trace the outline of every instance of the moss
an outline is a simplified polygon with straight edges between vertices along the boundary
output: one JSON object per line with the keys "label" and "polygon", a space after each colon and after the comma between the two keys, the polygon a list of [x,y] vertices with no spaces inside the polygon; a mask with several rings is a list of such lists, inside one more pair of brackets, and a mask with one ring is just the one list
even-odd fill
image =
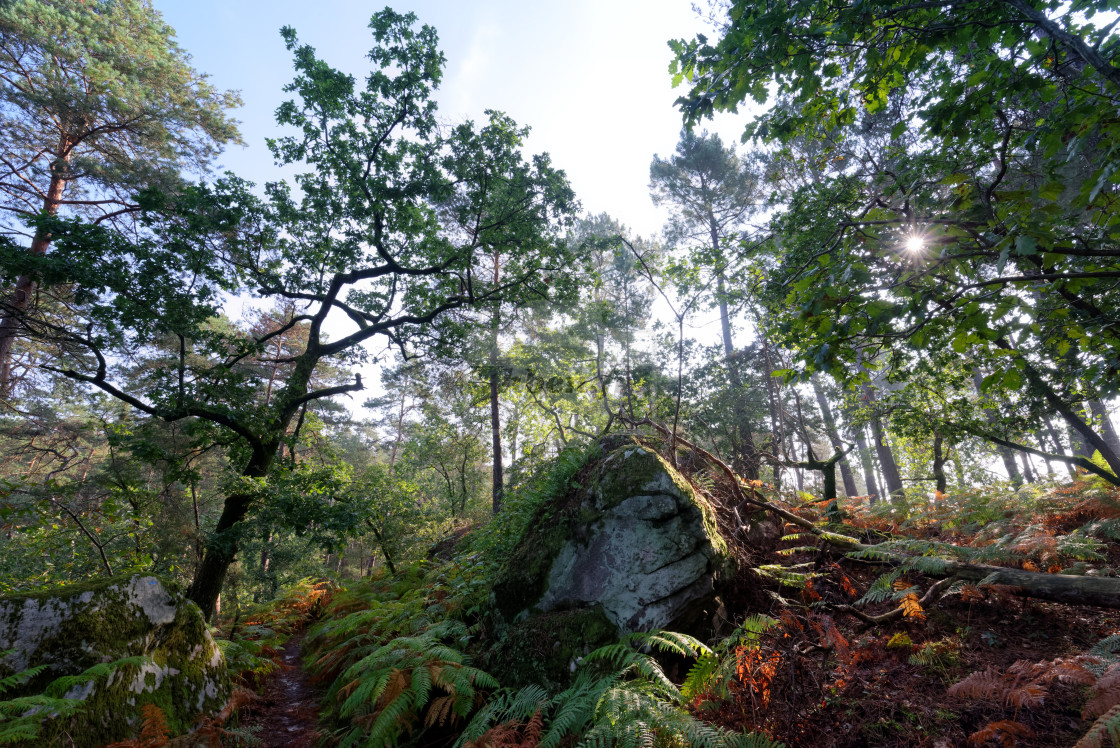
{"label": "moss", "polygon": [[[86,696],[82,713],[69,719],[45,721],[36,744],[98,746],[129,737],[140,718],[140,707],[153,703],[163,711],[169,728],[177,735],[188,731],[200,713],[213,713],[223,706],[230,690],[224,664],[198,608],[156,577],[128,575],[81,585],[6,596],[0,601],[9,628],[1,634],[25,649],[0,665],[0,674],[46,662],[52,666],[10,696],[41,693],[48,683],[63,675],[77,675],[93,665],[135,655],[147,656],[149,664],[119,668],[107,677],[99,678]],[[30,611],[48,611],[37,637],[19,641],[15,624]],[[171,592],[169,599],[147,588],[154,583]],[[150,607],[160,620],[153,621],[145,611]]]}
{"label": "moss", "polygon": [[[640,494],[645,486],[667,475],[672,479],[681,495],[692,495],[692,489],[671,466],[653,450],[635,443],[621,447],[613,451],[597,465],[593,478],[598,506],[605,509],[616,506],[630,497]],[[619,469],[624,464],[626,469]]]}
{"label": "moss", "polygon": [[675,493],[689,502],[698,511],[717,556],[711,563],[725,571],[732,560],[728,546],[720,534],[713,510],[680,473],[655,451],[627,437],[587,469],[587,488],[575,484],[554,500],[540,507],[524,536],[505,565],[492,589],[492,602],[503,623],[513,622],[518,615],[532,608],[547,592],[549,572],[556,557],[569,540],[575,538],[602,517],[605,511],[647,491]]}
{"label": "moss", "polygon": [[725,540],[720,532],[714,511],[707,501],[693,492],[692,496],[694,505],[698,507],[702,515],[704,527],[717,554],[725,563],[733,562],[733,556]]}
{"label": "moss", "polygon": [[[650,482],[670,479],[678,495],[687,500],[700,511],[704,527],[718,556],[725,560],[732,558],[729,549],[719,530],[714,511],[679,472],[661,455],[645,446],[634,444],[617,449],[597,467],[597,496],[600,506],[607,508],[615,506],[628,498],[640,494]],[[618,462],[626,465],[626,470],[618,470]]]}
{"label": "moss", "polygon": [[555,558],[572,532],[573,524],[568,517],[552,518],[538,516],[534,526],[514,551],[493,587],[493,599],[496,610],[507,622],[511,622],[519,613],[532,607],[547,591],[549,571]]}
{"label": "moss", "polygon": [[535,683],[551,689],[561,690],[569,685],[573,676],[575,663],[592,650],[618,640],[618,631],[599,607],[593,607],[533,615],[508,630],[506,634],[488,653],[487,666],[503,686],[520,687]]}
{"label": "moss", "polygon": [[[26,591],[7,593],[0,596],[0,603],[30,599],[39,600],[55,598],[62,599],[79,595],[85,592],[98,591],[114,586],[127,584],[134,577],[139,575],[135,572],[127,572],[112,576],[95,578],[49,587],[44,587]],[[158,579],[165,589],[174,594],[181,591],[178,584],[170,581],[157,574],[142,574]]]}

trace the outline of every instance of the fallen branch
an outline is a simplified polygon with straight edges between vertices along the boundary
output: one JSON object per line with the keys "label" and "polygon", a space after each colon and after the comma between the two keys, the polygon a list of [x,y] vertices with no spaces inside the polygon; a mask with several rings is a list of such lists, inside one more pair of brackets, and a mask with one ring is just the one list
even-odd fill
{"label": "fallen branch", "polygon": [[[848,605],[832,605],[834,610],[852,615],[862,621],[869,626],[876,626],[896,620],[905,615],[906,607],[901,605],[893,610],[876,616],[868,614],[858,609]],[[943,595],[944,591],[957,580],[954,576],[939,581],[930,587],[919,601],[921,607],[926,608],[937,602]]]}

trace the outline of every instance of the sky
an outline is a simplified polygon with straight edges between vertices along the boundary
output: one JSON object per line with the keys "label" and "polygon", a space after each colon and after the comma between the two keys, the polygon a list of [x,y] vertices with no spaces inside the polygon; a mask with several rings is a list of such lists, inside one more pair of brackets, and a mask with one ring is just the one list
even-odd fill
{"label": "sky", "polygon": [[[437,97],[442,117],[450,123],[484,119],[486,109],[496,109],[533,128],[526,147],[529,153],[550,152],[554,165],[566,171],[586,214],[607,212],[641,236],[653,236],[662,229],[666,213],[652,205],[648,191],[649,164],[655,153],[665,158],[674,151],[682,121],[672,102],[680,94],[671,87],[669,38],[689,38],[709,28],[688,0],[567,0],[560,2],[493,0],[430,0],[397,3],[394,10],[414,12],[420,22],[436,27],[447,62],[444,80]],[[278,134],[272,114],[287,97],[281,89],[292,77],[291,59],[278,32],[288,24],[330,64],[359,78],[368,73],[369,18],[381,5],[338,0],[261,2],[236,0],[154,0],[154,5],[176,31],[179,45],[192,55],[195,68],[210,75],[216,87],[240,90],[245,105],[236,112],[246,146],[227,149],[219,164],[258,184],[282,176],[264,145],[264,138]],[[748,118],[729,114],[706,127],[729,144],[737,143]]]}

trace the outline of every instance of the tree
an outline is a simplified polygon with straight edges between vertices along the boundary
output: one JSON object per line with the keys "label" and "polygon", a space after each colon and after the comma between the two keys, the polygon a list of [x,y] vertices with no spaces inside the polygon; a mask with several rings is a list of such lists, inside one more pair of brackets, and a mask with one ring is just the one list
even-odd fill
{"label": "tree", "polygon": [[[489,122],[476,132],[470,121],[455,129],[452,146],[453,161],[448,161],[449,173],[463,185],[475,186],[462,188],[442,208],[463,240],[478,250],[478,264],[472,271],[472,283],[498,289],[511,281],[517,287],[527,275],[536,275],[537,283],[520,287],[520,304],[513,305],[500,293],[476,303],[472,312],[446,316],[438,328],[443,339],[436,344],[437,355],[454,355],[480,347],[486,351],[485,363],[473,362],[488,377],[492,456],[492,502],[494,514],[500,510],[504,486],[503,451],[501,427],[501,336],[512,329],[520,306],[575,291],[570,274],[535,273],[540,267],[569,267],[573,260],[560,236],[539,232],[540,223],[552,221],[558,226],[567,226],[578,206],[563,172],[552,167],[547,154],[535,156],[530,164],[520,158],[520,147],[530,131],[500,112],[488,111]],[[484,327],[486,340],[482,346],[464,344],[464,338],[478,333]]]}
{"label": "tree", "polygon": [[[235,123],[225,112],[241,102],[235,93],[217,91],[189,65],[190,57],[174,42],[174,34],[147,0],[6,0],[0,3],[0,233],[29,239],[26,251],[37,255],[47,252],[52,236],[42,228],[27,236],[26,220],[42,213],[76,212],[100,223],[138,211],[137,192],[154,189],[171,195],[181,187],[183,168],[201,174],[226,142],[240,142]],[[35,291],[33,278],[22,274],[16,280],[0,310],[0,396],[6,395],[12,383],[12,347]]]}
{"label": "tree", "polygon": [[698,282],[710,287],[714,280],[713,305],[719,309],[724,353],[730,382],[734,395],[733,406],[735,411],[733,442],[735,464],[750,479],[758,479],[760,462],[744,400],[742,370],[734,344],[726,274],[729,263],[726,253],[728,244],[762,202],[760,180],[749,162],[741,161],[733,150],[725,149],[718,135],[698,134],[686,129],[682,131],[675,155],[668,159],[662,159],[655,155],[650,167],[650,190],[655,204],[667,204],[673,212],[668,232],[671,241],[689,243],[689,262],[710,274],[710,278]]}
{"label": "tree", "polygon": [[[734,3],[720,41],[674,42],[676,79],[691,86],[679,102],[689,120],[735,106],[750,95],[762,102],[772,81],[779,104],[753,122],[747,133],[786,146],[799,137],[824,143],[825,177],[788,195],[789,210],[773,224],[778,269],[768,277],[769,306],[780,314],[780,327],[812,366],[862,378],[856,359],[889,348],[895,354],[882,363],[893,368],[929,351],[952,349],[988,373],[980,383],[986,394],[1026,391],[1039,415],[1057,414],[1120,475],[1120,457],[1081,413],[1081,402],[1115,395],[1120,346],[1116,293],[1108,281],[1120,278],[1115,191],[1117,124],[1113,115],[1120,96],[1120,75],[1111,61],[1119,47],[1112,25],[1096,26],[1097,13],[1113,7],[1104,1],[1070,6],[1055,2],[865,3],[845,6],[802,0],[789,5]],[[1031,446],[1011,441],[1003,446],[1030,452]]]}
{"label": "tree", "polygon": [[[278,123],[296,128],[296,133],[269,141],[277,160],[308,167],[297,179],[299,198],[283,183],[267,184],[263,201],[236,177],[184,190],[172,206],[148,201],[147,232],[138,239],[78,220],[42,219],[39,224],[55,237],[56,250],[45,256],[5,249],[0,267],[44,281],[73,283],[84,319],[68,325],[42,325],[33,331],[56,345],[59,362],[50,369],[104,391],[141,411],[170,422],[186,419],[210,422],[229,443],[241,476],[231,487],[188,594],[209,617],[237,548],[242,524],[266,483],[291,425],[306,404],[361,390],[362,380],[315,388],[315,372],[324,365],[344,366],[365,356],[362,344],[378,335],[405,351],[422,329],[447,311],[471,305],[548,294],[544,278],[560,270],[547,264],[548,256],[513,267],[500,284],[478,279],[475,270],[488,247],[476,234],[458,231],[468,206],[486,218],[486,231],[527,236],[551,233],[570,193],[562,176],[542,156],[525,165],[515,140],[504,139],[489,153],[472,147],[478,135],[470,125],[441,135],[431,94],[441,81],[443,61],[433,28],[416,28],[416,17],[385,10],[371,17],[373,69],[360,89],[354,78],[328,65],[288,27],[281,32],[295,59],[296,79],[286,89],[298,96],[278,108]],[[213,323],[224,294],[232,293],[270,301],[294,300],[303,311],[257,339]],[[266,352],[273,338],[294,326],[307,325],[306,341],[267,404],[258,397],[266,371],[252,361]],[[117,384],[122,361],[157,356],[164,362],[128,392]],[[169,361],[154,346],[170,338],[179,354]],[[328,318],[348,320],[325,335]]]}
{"label": "tree", "polygon": [[[821,414],[826,434],[835,454],[847,452],[840,436],[829,401],[818,377],[813,377],[811,382],[817,404]],[[846,456],[845,454],[839,458],[838,463],[840,468],[846,496],[850,498],[858,495],[853,472]]]}

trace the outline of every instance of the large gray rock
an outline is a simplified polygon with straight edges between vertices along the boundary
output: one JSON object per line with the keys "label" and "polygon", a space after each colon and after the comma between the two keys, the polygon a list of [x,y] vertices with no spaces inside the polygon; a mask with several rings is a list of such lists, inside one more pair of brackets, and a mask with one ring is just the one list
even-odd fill
{"label": "large gray rock", "polygon": [[534,614],[597,607],[620,633],[658,629],[695,630],[714,608],[717,581],[729,564],[728,548],[718,533],[711,510],[686,481],[655,451],[631,442],[610,452],[593,468],[585,486],[573,488],[557,505],[545,507],[514,553],[493,591],[493,604],[505,622],[519,622]]}
{"label": "large gray rock", "polygon": [[94,665],[136,656],[148,658],[142,666],[121,667],[108,677],[90,680],[64,695],[85,700],[85,707],[76,718],[44,721],[40,739],[44,745],[70,743],[80,746],[98,746],[128,737],[140,719],[140,708],[150,703],[160,707],[173,734],[186,733],[200,714],[217,712],[229,698],[230,685],[223,656],[210,635],[198,608],[154,576],[133,575],[45,591],[0,597],[0,653],[11,650],[0,662],[0,678],[43,664],[49,666],[38,677],[7,697],[41,692],[48,683],[63,675],[77,675]]}

